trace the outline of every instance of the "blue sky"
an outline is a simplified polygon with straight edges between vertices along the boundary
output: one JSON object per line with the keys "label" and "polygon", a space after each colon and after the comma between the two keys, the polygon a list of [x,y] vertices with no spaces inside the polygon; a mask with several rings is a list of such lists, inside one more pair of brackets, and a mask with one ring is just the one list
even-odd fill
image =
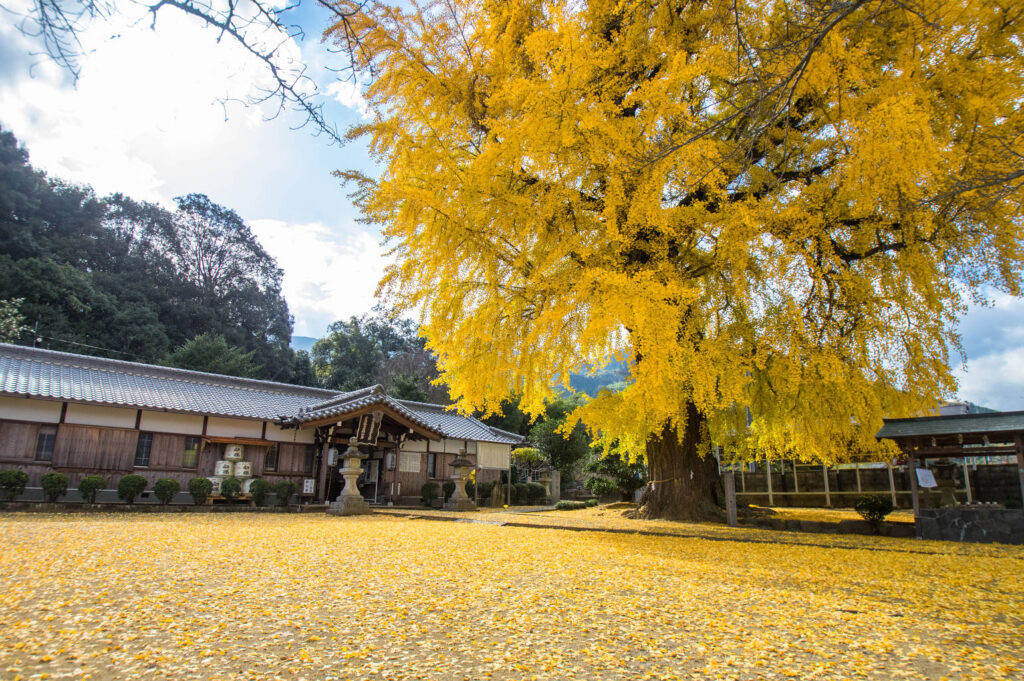
{"label": "blue sky", "polygon": [[[0,124],[15,133],[28,148],[34,165],[59,178],[92,185],[100,194],[118,191],[171,206],[174,196],[198,191],[239,212],[284,269],[284,292],[296,320],[295,335],[320,336],[331,321],[369,311],[375,302],[373,293],[386,261],[378,231],[356,222],[357,214],[332,172],[340,168],[373,169],[363,145],[332,146],[308,129],[294,129],[302,120],[289,112],[265,121],[268,110],[221,102],[225,98],[244,98],[265,82],[265,73],[230,43],[216,43],[215,34],[187,18],[164,9],[153,32],[144,13],[134,8],[137,14],[91,25],[82,36],[88,52],[77,85],[45,58],[30,55],[39,49],[14,30],[10,15],[0,12]],[[993,308],[972,307],[961,327],[969,368],[954,367],[961,384],[960,397],[997,409],[1024,409],[1024,301],[996,295]],[[341,129],[362,119],[360,96],[352,84],[337,84],[333,73],[324,68],[327,54],[319,38],[326,19],[323,9],[305,2],[294,20],[309,28],[305,40],[294,41],[283,48],[306,62],[322,86],[326,110]]]}

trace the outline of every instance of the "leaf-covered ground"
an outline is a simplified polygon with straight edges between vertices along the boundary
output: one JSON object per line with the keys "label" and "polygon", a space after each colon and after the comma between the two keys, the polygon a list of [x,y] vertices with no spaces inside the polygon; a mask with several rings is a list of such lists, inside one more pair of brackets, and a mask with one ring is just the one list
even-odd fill
{"label": "leaf-covered ground", "polygon": [[817,535],[820,546],[789,540],[793,535],[745,529],[731,537],[661,537],[409,519],[384,515],[344,519],[304,514],[32,515],[0,515],[0,674],[4,678],[156,678],[423,679],[846,678],[1011,679],[1024,677],[1024,549]]}

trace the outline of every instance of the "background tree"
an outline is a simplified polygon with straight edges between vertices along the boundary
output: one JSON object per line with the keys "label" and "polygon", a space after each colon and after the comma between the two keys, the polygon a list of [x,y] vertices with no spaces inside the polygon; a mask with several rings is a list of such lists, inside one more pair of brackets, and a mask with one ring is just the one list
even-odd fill
{"label": "background tree", "polygon": [[583,423],[575,422],[566,426],[566,422],[571,412],[584,402],[574,397],[559,397],[547,402],[543,416],[530,428],[529,439],[543,454],[548,465],[560,472],[563,480],[567,482],[573,479],[578,471],[579,466],[590,454],[591,439]]}
{"label": "background tree", "polygon": [[[365,94],[377,117],[352,132],[366,135],[383,168],[378,179],[347,171],[367,219],[381,224],[397,258],[384,283],[404,309],[423,311],[428,347],[437,354],[443,378],[461,408],[494,412],[511,393],[521,394],[523,410],[537,415],[571,373],[615,357],[629,362],[627,386],[619,392],[604,391],[573,414],[598,431],[601,444],[644,455],[656,484],[643,513],[685,519],[717,515],[720,484],[711,442],[744,455],[834,461],[851,440],[871,449],[882,417],[922,413],[955,388],[948,361],[960,345],[954,329],[966,295],[1020,291],[1024,163],[1024,45],[1020,40],[1024,13],[1010,3],[885,0],[579,3],[515,0],[499,3],[446,3],[423,9],[368,3],[354,20],[363,71],[377,76]],[[349,40],[347,24],[328,31],[337,40]]]}
{"label": "background tree", "polygon": [[228,344],[252,355],[260,378],[289,381],[296,366],[290,342],[292,322],[280,290],[280,270],[238,215],[200,195],[182,197],[175,212],[117,194],[98,199],[89,188],[69,185],[32,169],[27,154],[11,133],[0,130],[0,299],[21,298],[20,312],[44,347],[150,363],[159,361],[173,349],[204,333],[223,336]]}
{"label": "background tree", "polygon": [[584,482],[584,486],[597,496],[607,496],[617,493],[623,501],[632,501],[637,490],[643,488],[647,482],[647,469],[642,457],[624,455],[614,448],[605,454],[596,448],[593,457],[584,468],[589,474]]}
{"label": "background tree", "polygon": [[312,367],[322,387],[348,391],[379,383],[392,395],[398,398],[447,403],[446,391],[432,384],[438,373],[432,354],[425,347],[425,340],[419,336],[415,323],[408,319],[399,318],[380,306],[373,313],[335,322],[328,329],[327,335],[315,343],[311,352]]}
{"label": "background tree", "polygon": [[0,342],[10,343],[18,340],[25,328],[24,323],[24,318],[20,313],[19,308],[24,299],[14,299],[12,300],[0,300]]}
{"label": "background tree", "polygon": [[229,346],[223,335],[199,334],[166,356],[161,363],[168,366],[191,370],[249,378],[255,377],[259,372],[259,368],[253,361],[253,351],[245,352],[241,348]]}

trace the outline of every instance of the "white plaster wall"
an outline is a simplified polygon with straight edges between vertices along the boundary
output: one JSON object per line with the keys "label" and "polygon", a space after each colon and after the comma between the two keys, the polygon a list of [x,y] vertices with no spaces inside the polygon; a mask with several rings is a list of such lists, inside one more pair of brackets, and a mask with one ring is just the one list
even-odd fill
{"label": "white plaster wall", "polygon": [[[427,452],[427,445],[428,441],[424,439],[416,440],[407,439],[403,442],[402,447],[403,451],[418,452]],[[436,443],[433,443],[432,449],[438,450]]]}
{"label": "white plaster wall", "polygon": [[90,425],[123,428],[134,428],[138,410],[121,408],[69,403],[65,417],[65,422],[69,424]]}
{"label": "white plaster wall", "polygon": [[254,438],[258,439],[262,437],[262,432],[263,422],[246,420],[217,417],[210,416],[208,420],[207,427],[207,435],[217,437],[237,437]]}
{"label": "white plaster wall", "polygon": [[[457,454],[460,449],[465,448],[465,440],[445,439],[443,442],[444,448],[444,452],[447,453]],[[435,451],[435,445],[432,445],[430,450]]]}
{"label": "white plaster wall", "polygon": [[268,422],[266,432],[266,439],[277,442],[315,444],[315,428],[289,429],[283,429],[275,424]]}
{"label": "white plaster wall", "polygon": [[200,415],[156,412],[143,411],[140,422],[140,430],[156,432],[190,435],[202,435],[203,417]]}
{"label": "white plaster wall", "polygon": [[62,402],[39,400],[22,398],[0,397],[0,419],[29,421],[47,423],[59,423]]}

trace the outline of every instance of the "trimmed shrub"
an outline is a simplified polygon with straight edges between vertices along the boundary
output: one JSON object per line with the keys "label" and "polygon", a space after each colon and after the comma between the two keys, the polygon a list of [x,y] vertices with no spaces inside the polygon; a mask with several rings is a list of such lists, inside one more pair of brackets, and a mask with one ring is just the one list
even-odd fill
{"label": "trimmed shrub", "polygon": [[871,526],[875,534],[879,533],[884,518],[894,510],[894,508],[890,497],[881,495],[864,495],[857,498],[854,504],[855,509]]}
{"label": "trimmed shrub", "polygon": [[117,492],[118,498],[130,505],[133,504],[136,498],[147,487],[147,481],[143,476],[135,474],[129,474],[120,479],[117,486]]}
{"label": "trimmed shrub", "polygon": [[573,510],[580,510],[586,508],[587,504],[584,502],[564,500],[555,503],[555,509],[560,511]]}
{"label": "trimmed shrub", "polygon": [[614,481],[604,477],[593,476],[586,479],[584,486],[594,495],[600,497],[606,497],[618,494],[620,490]]}
{"label": "trimmed shrub", "polygon": [[481,503],[490,500],[495,483],[493,482],[484,482],[476,485],[475,490],[476,494],[471,494],[471,496],[480,498]]}
{"label": "trimmed shrub", "polygon": [[12,501],[23,492],[29,480],[28,474],[23,471],[17,470],[7,470],[0,473],[0,486],[4,491],[8,501]]}
{"label": "trimmed shrub", "polygon": [[599,503],[597,499],[589,499],[584,502],[586,507],[590,508],[594,507],[598,507]]}
{"label": "trimmed shrub", "polygon": [[265,480],[259,478],[255,478],[250,485],[250,491],[254,504],[258,507],[266,506],[271,488],[271,484]]}
{"label": "trimmed shrub", "polygon": [[242,482],[237,477],[232,476],[225,479],[221,482],[221,495],[228,500],[232,500],[240,495],[242,490]]}
{"label": "trimmed shrub", "polygon": [[512,488],[513,504],[523,505],[527,504],[529,499],[528,483],[515,483]]}
{"label": "trimmed shrub", "polygon": [[98,492],[105,488],[106,484],[106,480],[101,476],[93,475],[83,477],[78,486],[78,491],[82,499],[85,503],[94,504]]}
{"label": "trimmed shrub", "polygon": [[205,503],[212,492],[213,488],[213,483],[206,478],[197,478],[189,479],[188,486],[188,491],[192,496],[195,505],[201,505]]}
{"label": "trimmed shrub", "polygon": [[180,490],[180,483],[175,479],[165,478],[157,481],[154,485],[154,493],[158,500],[164,505],[169,505]]}
{"label": "trimmed shrub", "polygon": [[429,507],[438,497],[440,493],[440,486],[435,482],[426,482],[421,487],[421,500],[424,505]]}
{"label": "trimmed shrub", "polygon": [[527,483],[527,499],[530,504],[537,504],[542,502],[547,495],[547,488],[542,484],[538,482]]}
{"label": "trimmed shrub", "polygon": [[40,483],[48,502],[54,503],[62,496],[66,493],[68,486],[68,477],[62,473],[52,472],[42,476]]}
{"label": "trimmed shrub", "polygon": [[443,482],[442,489],[443,493],[445,502],[447,502],[455,491],[455,482],[451,480]]}
{"label": "trimmed shrub", "polygon": [[272,490],[276,498],[278,506],[283,507],[287,506],[291,498],[299,489],[298,484],[292,481],[282,481],[272,485]]}

